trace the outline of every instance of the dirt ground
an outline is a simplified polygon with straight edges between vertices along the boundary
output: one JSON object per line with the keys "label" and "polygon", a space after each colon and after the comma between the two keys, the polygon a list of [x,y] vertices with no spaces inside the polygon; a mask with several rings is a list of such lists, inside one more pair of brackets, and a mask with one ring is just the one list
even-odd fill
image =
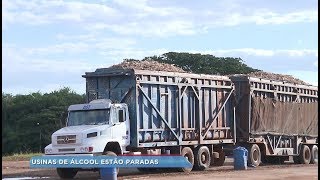
{"label": "dirt ground", "polygon": [[[214,179],[218,180],[247,179],[253,179],[251,180],[260,179],[274,180],[283,179],[297,180],[304,179],[318,179],[318,165],[298,165],[290,163],[291,162],[281,165],[271,165],[261,166],[254,168],[250,167],[246,170],[236,171],[233,168],[233,162],[229,160],[221,167],[213,167],[205,171],[194,171],[189,174],[166,171],[163,170],[155,173],[140,173],[137,169],[129,168],[120,169],[118,176],[118,180],[135,180],[140,179],[163,180],[171,179],[169,180],[177,180],[181,179],[186,180]],[[29,161],[2,161],[2,178],[5,180],[28,179],[38,179],[55,180],[59,178],[54,169],[29,169]],[[75,179],[100,179],[98,172],[81,171],[76,175]]]}

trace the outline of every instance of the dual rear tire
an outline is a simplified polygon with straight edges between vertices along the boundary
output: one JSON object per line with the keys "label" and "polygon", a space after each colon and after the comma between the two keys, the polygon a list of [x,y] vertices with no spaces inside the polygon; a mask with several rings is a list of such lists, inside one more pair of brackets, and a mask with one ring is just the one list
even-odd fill
{"label": "dual rear tire", "polygon": [[313,164],[318,164],[318,147],[315,145],[313,145],[311,151],[311,158],[310,163]]}
{"label": "dual rear tire", "polygon": [[183,156],[189,161],[192,166],[193,167],[187,168],[180,168],[179,171],[184,172],[189,172],[193,170],[191,169],[200,170],[204,170],[208,168],[209,168],[211,161],[211,156],[209,148],[206,146],[199,146],[199,147],[195,149],[195,153],[190,147],[184,147],[181,152],[181,156]]}
{"label": "dual rear tire", "polygon": [[297,156],[293,157],[294,162],[298,164],[318,164],[318,149],[317,145],[315,145],[311,146],[311,150],[310,147],[306,145],[302,145],[301,148],[299,156]]}

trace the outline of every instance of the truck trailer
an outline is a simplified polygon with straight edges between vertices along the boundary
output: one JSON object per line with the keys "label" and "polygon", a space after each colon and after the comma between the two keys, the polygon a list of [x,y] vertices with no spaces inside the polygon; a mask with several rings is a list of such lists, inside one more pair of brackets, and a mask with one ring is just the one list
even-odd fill
{"label": "truck trailer", "polygon": [[[318,123],[317,105],[318,99],[318,87],[298,85],[237,75],[229,77],[225,76],[129,69],[120,69],[100,68],[93,72],[85,72],[87,104],[71,105],[68,110],[67,126],[52,134],[52,143],[45,148],[45,155],[63,155],[68,156],[95,155],[122,155],[126,154],[145,155],[152,155],[171,154],[185,156],[194,168],[179,168],[183,172],[189,172],[193,169],[205,170],[211,165],[222,166],[231,149],[236,146],[244,146],[249,150],[248,157],[249,164],[256,166],[268,162],[282,161],[292,156],[297,163],[317,163]],[[57,168],[60,177],[73,178],[79,169],[69,169]],[[147,170],[140,167],[141,171]]]}
{"label": "truck trailer", "polygon": [[318,162],[318,88],[313,86],[300,85],[283,82],[269,80],[241,75],[235,75],[230,78],[235,86],[236,98],[236,139],[236,145],[245,146],[248,150],[248,161],[249,165],[257,166],[261,163],[282,163],[287,160],[292,156],[295,163],[302,163],[306,164]]}

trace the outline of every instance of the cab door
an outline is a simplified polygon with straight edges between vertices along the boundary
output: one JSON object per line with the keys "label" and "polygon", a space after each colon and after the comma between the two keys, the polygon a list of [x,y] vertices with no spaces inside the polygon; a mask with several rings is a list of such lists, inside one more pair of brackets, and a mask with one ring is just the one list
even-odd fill
{"label": "cab door", "polygon": [[127,144],[127,139],[129,139],[128,133],[127,130],[127,113],[126,108],[125,108],[121,106],[120,107],[116,107],[114,110],[114,115],[112,127],[112,138],[117,140],[121,145],[123,145]]}

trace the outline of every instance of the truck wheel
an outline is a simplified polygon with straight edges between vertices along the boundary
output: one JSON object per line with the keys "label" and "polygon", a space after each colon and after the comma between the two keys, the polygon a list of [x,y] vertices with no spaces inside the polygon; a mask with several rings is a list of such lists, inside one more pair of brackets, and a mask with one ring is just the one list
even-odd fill
{"label": "truck wheel", "polygon": [[195,169],[200,170],[204,170],[209,168],[211,159],[209,148],[206,146],[202,146],[198,149],[197,149],[195,157]]}
{"label": "truck wheel", "polygon": [[73,168],[57,168],[57,173],[61,179],[70,179],[74,178],[78,171],[77,169]]}
{"label": "truck wheel", "polygon": [[213,166],[223,166],[223,165],[225,161],[225,152],[221,149],[218,150],[220,151],[216,151],[219,153],[219,158],[215,158],[212,156],[210,165],[211,164]]}
{"label": "truck wheel", "polygon": [[311,159],[310,163],[313,164],[318,164],[318,147],[315,145],[313,145],[311,151]]}
{"label": "truck wheel", "polygon": [[[181,156],[185,157],[191,164],[193,167],[194,163],[194,155],[192,149],[189,147],[184,147],[181,152]],[[192,170],[192,166],[191,168],[179,168],[179,171],[184,172],[190,172]]]}
{"label": "truck wheel", "polygon": [[248,165],[251,165],[256,167],[260,165],[261,161],[261,152],[259,146],[257,144],[253,144],[249,146],[248,159]]}
{"label": "truck wheel", "polygon": [[[105,156],[117,156],[117,154],[112,151],[107,151],[102,154]],[[118,175],[119,172],[119,168],[116,168],[117,172]]]}
{"label": "truck wheel", "polygon": [[311,153],[310,149],[307,145],[303,145],[301,149],[301,151],[299,157],[301,163],[304,164],[309,164],[311,159]]}

